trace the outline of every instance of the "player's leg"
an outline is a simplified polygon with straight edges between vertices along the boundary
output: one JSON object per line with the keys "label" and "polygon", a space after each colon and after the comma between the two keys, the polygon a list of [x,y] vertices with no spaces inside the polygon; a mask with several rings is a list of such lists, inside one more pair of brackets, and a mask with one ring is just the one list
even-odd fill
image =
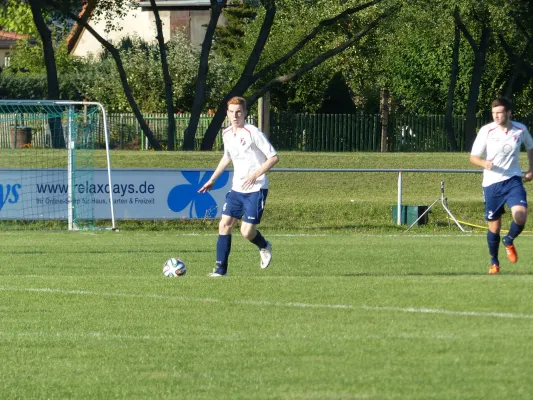
{"label": "player's leg", "polygon": [[523,230],[527,219],[527,196],[520,177],[515,177],[508,180],[507,203],[511,211],[513,219],[509,231],[502,241],[506,248],[507,255],[509,260],[514,263],[517,262],[518,256],[514,245],[514,241],[520,234]]}
{"label": "player's leg", "polygon": [[259,230],[257,230],[257,226],[260,222],[264,209],[268,192],[268,190],[264,189],[258,192],[252,193],[246,195],[245,212],[241,226],[241,234],[252,243],[258,247],[260,253],[261,261],[260,267],[263,269],[267,268],[270,264],[272,257],[272,244],[264,238]]}
{"label": "player's leg", "polygon": [[489,254],[491,259],[491,266],[489,270],[489,274],[495,274],[499,273],[500,262],[498,257],[500,241],[501,217],[496,220],[488,221],[487,243],[488,243]]}
{"label": "player's leg", "polygon": [[483,189],[485,204],[485,218],[488,224],[487,241],[489,253],[491,260],[491,265],[489,269],[489,274],[498,274],[500,267],[499,257],[498,259],[500,241],[501,219],[502,214],[505,212],[504,205],[504,200],[501,195],[500,184],[498,183],[484,188]]}
{"label": "player's leg", "polygon": [[230,191],[226,197],[226,201],[223,207],[222,215],[219,224],[219,233],[216,246],[216,267],[210,275],[212,277],[218,277],[225,276],[227,273],[229,257],[231,249],[232,231],[233,226],[243,213],[243,205],[237,193]]}

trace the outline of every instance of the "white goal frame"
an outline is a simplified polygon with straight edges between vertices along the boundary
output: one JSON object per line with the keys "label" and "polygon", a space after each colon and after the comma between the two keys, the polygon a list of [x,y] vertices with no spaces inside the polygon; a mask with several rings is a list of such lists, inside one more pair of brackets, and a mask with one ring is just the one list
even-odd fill
{"label": "white goal frame", "polygon": [[66,142],[66,147],[68,151],[68,192],[67,196],[68,218],[68,231],[75,231],[79,228],[74,224],[73,199],[74,201],[73,173],[75,142],[72,137],[73,129],[73,112],[74,106],[97,106],[101,111],[102,115],[105,140],[107,178],[109,186],[109,199],[111,219],[112,226],[111,230],[117,230],[114,209],[112,177],[111,176],[111,164],[109,144],[109,137],[106,111],[103,105],[97,102],[58,100],[0,100],[0,106],[5,105],[32,106],[69,106],[67,131],[68,135]]}

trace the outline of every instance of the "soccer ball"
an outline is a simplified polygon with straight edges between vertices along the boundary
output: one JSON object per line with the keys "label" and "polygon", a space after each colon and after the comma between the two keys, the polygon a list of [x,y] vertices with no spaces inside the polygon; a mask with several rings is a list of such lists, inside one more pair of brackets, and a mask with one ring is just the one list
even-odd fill
{"label": "soccer ball", "polygon": [[186,266],[184,262],[178,258],[169,258],[165,263],[163,269],[163,275],[166,277],[178,277],[186,275]]}

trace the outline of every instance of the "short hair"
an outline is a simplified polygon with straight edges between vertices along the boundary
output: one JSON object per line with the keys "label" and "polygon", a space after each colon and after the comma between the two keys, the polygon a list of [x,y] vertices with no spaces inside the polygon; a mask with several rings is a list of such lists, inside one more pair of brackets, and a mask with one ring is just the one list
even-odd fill
{"label": "short hair", "polygon": [[496,99],[491,103],[491,108],[502,106],[504,107],[505,111],[511,111],[512,105],[512,101],[505,97],[500,97]]}
{"label": "short hair", "polygon": [[234,104],[241,105],[244,110],[248,109],[247,108],[246,99],[242,97],[237,96],[233,97],[229,100],[228,99],[227,106]]}

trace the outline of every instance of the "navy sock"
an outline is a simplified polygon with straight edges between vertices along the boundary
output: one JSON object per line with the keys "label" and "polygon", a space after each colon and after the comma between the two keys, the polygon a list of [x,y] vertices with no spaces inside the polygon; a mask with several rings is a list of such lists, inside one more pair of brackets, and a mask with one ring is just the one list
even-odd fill
{"label": "navy sock", "polygon": [[498,253],[500,241],[500,234],[498,233],[494,233],[489,230],[487,234],[487,239],[489,251],[489,254],[491,258],[491,264],[494,265],[498,265],[499,267]]}
{"label": "navy sock", "polygon": [[258,230],[255,238],[249,241],[259,247],[261,249],[266,248],[267,244],[266,240],[261,234]]}
{"label": "navy sock", "polygon": [[512,221],[508,234],[504,237],[503,241],[506,246],[512,245],[515,238],[519,236],[519,234],[523,231],[524,227],[524,225],[519,225]]}
{"label": "navy sock", "polygon": [[226,271],[228,267],[228,262],[229,256],[231,249],[231,241],[232,235],[223,235],[219,234],[216,247],[216,267]]}

